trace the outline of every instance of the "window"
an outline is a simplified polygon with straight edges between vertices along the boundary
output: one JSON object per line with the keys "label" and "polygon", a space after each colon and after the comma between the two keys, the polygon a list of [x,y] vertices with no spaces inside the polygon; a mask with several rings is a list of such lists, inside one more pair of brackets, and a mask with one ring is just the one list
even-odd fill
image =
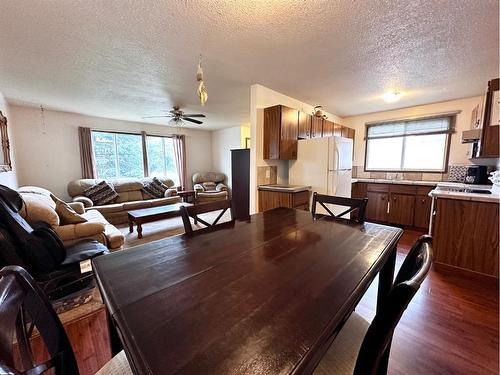
{"label": "window", "polygon": [[366,142],[365,171],[412,171],[445,172],[446,164],[448,153],[448,139],[452,129],[452,123],[453,117],[444,117],[397,121],[367,125]]}
{"label": "window", "polygon": [[174,140],[171,138],[156,136],[147,136],[146,139],[147,156],[148,164],[148,170],[149,176],[164,176],[173,180],[178,185],[179,183],[174,151]]}
{"label": "window", "polygon": [[[137,134],[119,133],[96,131],[92,131],[92,144],[96,167],[97,178],[109,178],[130,177],[141,178],[149,176],[159,176],[171,178],[177,185],[179,183],[175,159],[173,138],[157,136],[146,136],[146,150],[143,149],[143,135]],[[145,161],[147,162],[148,170],[144,169]]]}

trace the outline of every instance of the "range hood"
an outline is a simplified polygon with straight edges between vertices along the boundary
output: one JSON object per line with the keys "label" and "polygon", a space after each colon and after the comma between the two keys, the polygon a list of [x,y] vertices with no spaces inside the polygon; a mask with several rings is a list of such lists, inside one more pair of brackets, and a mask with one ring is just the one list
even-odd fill
{"label": "range hood", "polygon": [[468,130],[462,132],[461,142],[462,144],[469,143],[473,143],[479,141],[481,132],[480,128],[476,129]]}

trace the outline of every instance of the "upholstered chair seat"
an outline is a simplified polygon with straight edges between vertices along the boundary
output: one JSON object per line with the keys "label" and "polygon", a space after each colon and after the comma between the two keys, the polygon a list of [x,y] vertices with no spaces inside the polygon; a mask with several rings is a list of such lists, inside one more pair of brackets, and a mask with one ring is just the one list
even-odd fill
{"label": "upholstered chair seat", "polygon": [[214,201],[225,200],[229,198],[229,194],[227,186],[224,183],[226,177],[224,174],[216,172],[202,172],[198,173],[195,173],[192,178],[193,180],[193,187],[195,191],[196,195],[196,203],[212,202]]}

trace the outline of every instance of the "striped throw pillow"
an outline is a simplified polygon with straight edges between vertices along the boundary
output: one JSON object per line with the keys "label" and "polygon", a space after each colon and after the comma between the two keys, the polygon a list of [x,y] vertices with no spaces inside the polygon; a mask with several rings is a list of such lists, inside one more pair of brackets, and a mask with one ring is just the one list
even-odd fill
{"label": "striped throw pillow", "polygon": [[144,187],[141,189],[144,193],[153,198],[163,198],[168,187],[155,177],[150,182],[146,182],[144,183]]}
{"label": "striped throw pillow", "polygon": [[112,203],[118,198],[118,194],[105,180],[85,190],[83,193],[85,196],[92,200],[93,204],[96,206],[104,205]]}

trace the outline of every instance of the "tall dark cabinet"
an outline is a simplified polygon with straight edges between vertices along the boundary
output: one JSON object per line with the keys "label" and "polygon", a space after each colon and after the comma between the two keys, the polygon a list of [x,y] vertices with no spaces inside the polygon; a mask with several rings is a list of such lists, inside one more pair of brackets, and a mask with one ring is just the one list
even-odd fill
{"label": "tall dark cabinet", "polygon": [[233,212],[235,219],[242,220],[246,219],[249,215],[250,181],[250,149],[236,149],[231,151],[231,163],[232,185],[231,187]]}

